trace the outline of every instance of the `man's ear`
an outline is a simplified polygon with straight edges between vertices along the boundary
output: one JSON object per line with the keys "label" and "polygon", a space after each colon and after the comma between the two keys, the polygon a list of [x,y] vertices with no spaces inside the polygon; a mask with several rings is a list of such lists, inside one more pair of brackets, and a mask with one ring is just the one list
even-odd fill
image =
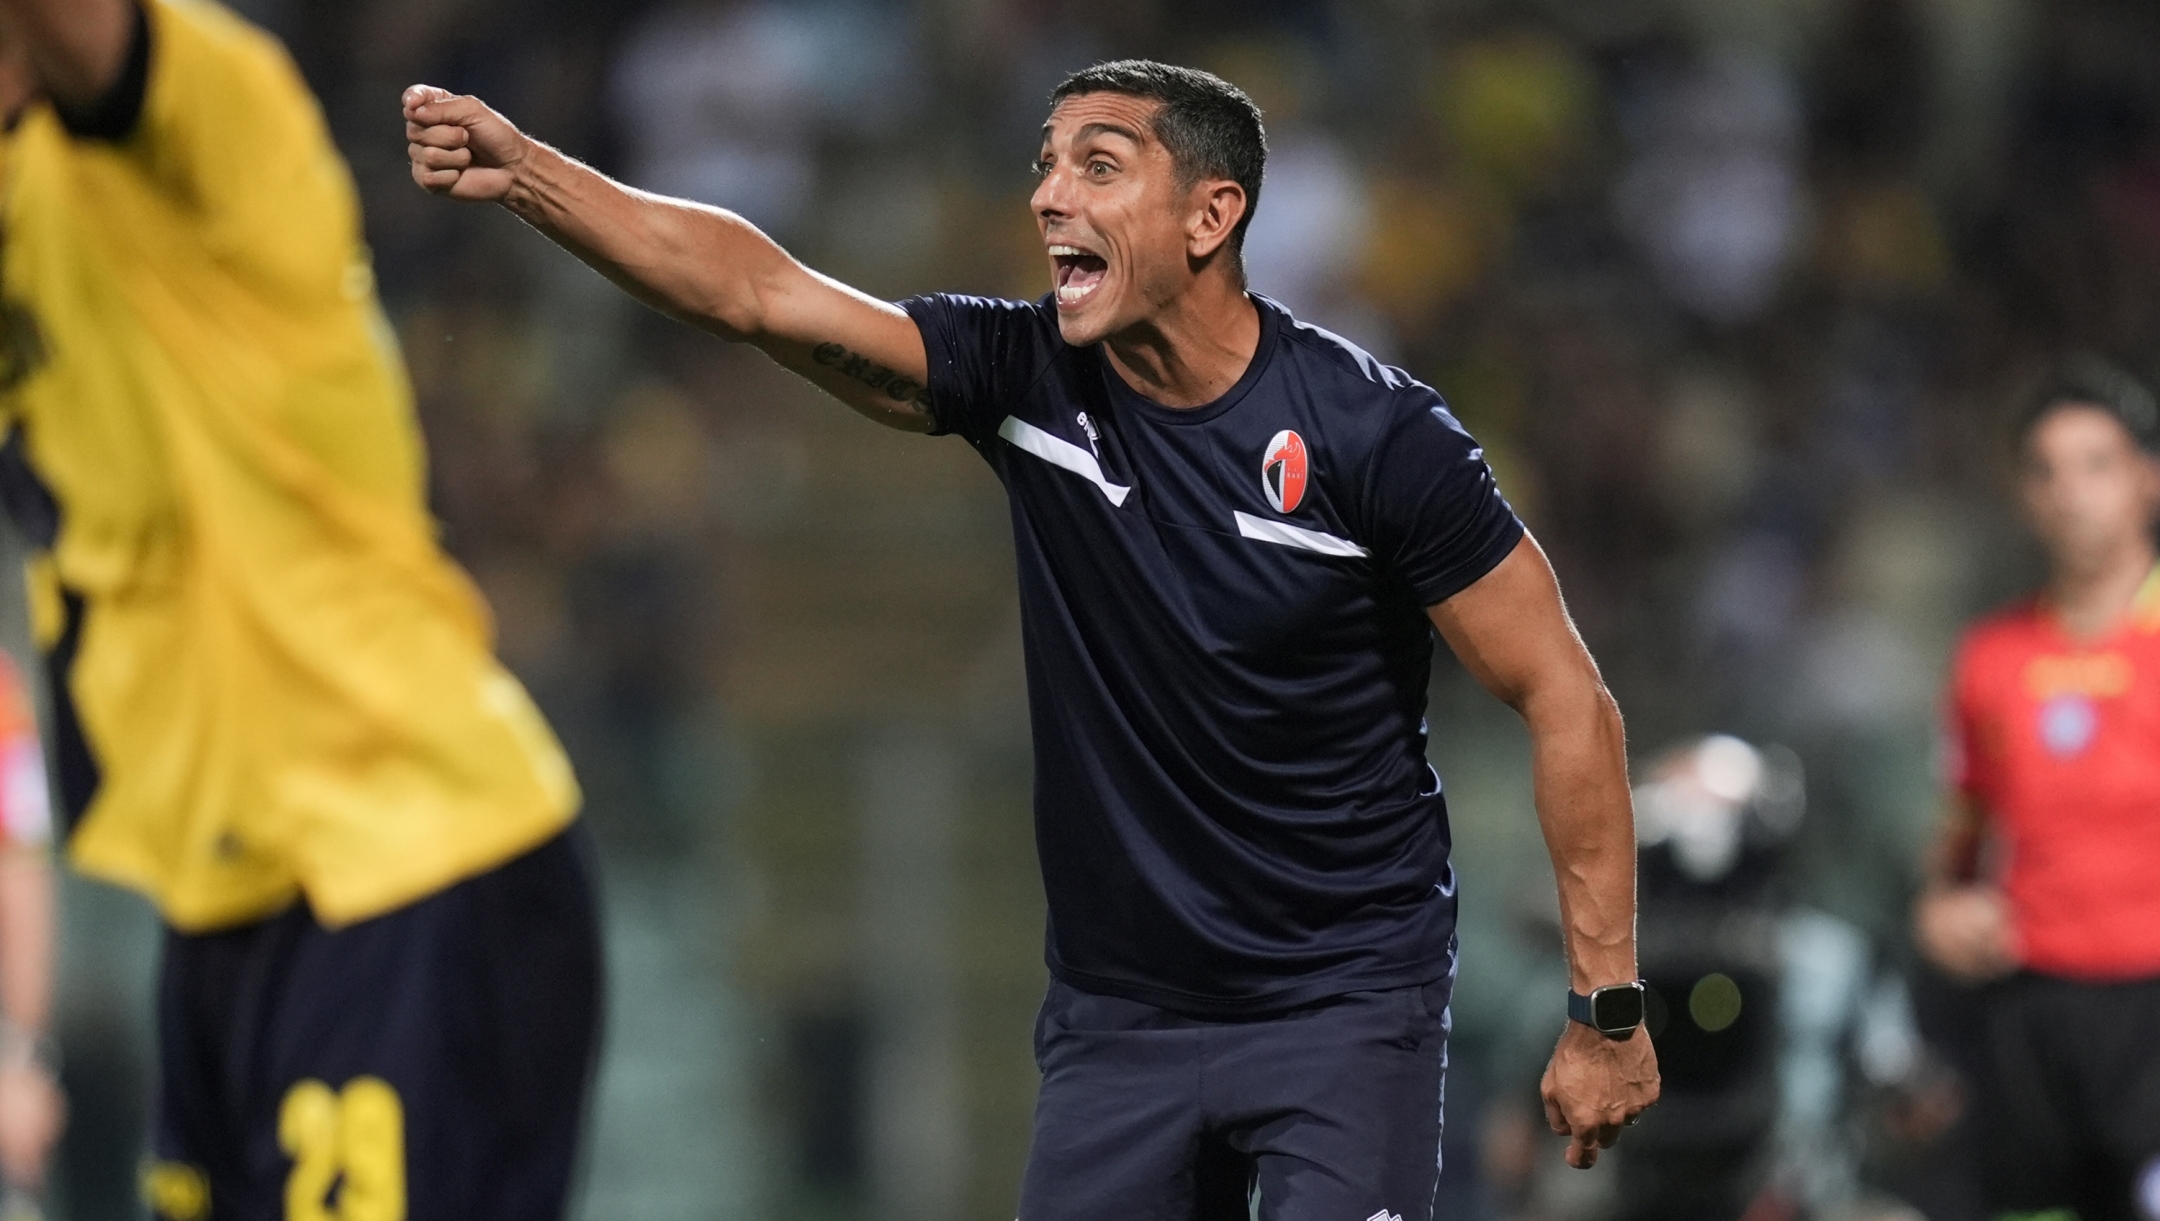
{"label": "man's ear", "polygon": [[1206,260],[1227,243],[1246,213],[1248,202],[1244,188],[1232,180],[1214,179],[1194,184],[1195,206],[1188,229],[1188,257],[1196,262]]}

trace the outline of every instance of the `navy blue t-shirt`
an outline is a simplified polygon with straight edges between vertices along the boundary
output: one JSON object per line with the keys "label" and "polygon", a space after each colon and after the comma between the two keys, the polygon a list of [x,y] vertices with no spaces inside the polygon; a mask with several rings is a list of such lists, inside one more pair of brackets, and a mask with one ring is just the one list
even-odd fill
{"label": "navy blue t-shirt", "polygon": [[1261,339],[1247,372],[1219,401],[1192,409],[1165,408],[1130,389],[1097,348],[1066,345],[1051,305],[940,295],[903,302],[925,337],[936,431],[966,437],[1004,482],[1013,520],[1034,744],[1036,832],[1049,909],[1047,965],[1066,984],[1202,1016],[1262,1013],[1349,992],[1422,983],[1446,973],[1456,912],[1445,801],[1426,756],[1424,715],[1434,636],[1425,610],[1478,580],[1508,555],[1524,533],[1477,448],[1435,391],[1260,297]]}

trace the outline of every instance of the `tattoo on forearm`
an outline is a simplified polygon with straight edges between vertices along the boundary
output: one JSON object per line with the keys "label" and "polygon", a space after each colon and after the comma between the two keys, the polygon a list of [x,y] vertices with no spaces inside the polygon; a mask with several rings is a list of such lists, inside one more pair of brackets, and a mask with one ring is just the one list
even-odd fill
{"label": "tattoo on forearm", "polygon": [[837,343],[828,342],[813,346],[811,355],[815,364],[832,369],[881,393],[895,403],[912,403],[927,412],[932,407],[928,388]]}

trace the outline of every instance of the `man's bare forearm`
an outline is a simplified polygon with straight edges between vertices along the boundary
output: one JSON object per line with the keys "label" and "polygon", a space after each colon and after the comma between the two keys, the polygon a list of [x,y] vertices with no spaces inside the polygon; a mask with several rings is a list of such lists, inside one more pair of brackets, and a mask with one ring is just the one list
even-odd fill
{"label": "man's bare forearm", "polygon": [[808,269],[746,220],[724,210],[640,191],[616,182],[537,141],[513,169],[514,185],[502,201],[507,208],[648,306],[729,340],[748,342],[876,421],[911,432],[930,427],[929,394],[923,373],[907,374],[850,346],[837,326],[817,324],[833,311],[808,298],[861,297],[855,290]]}
{"label": "man's bare forearm", "polygon": [[893,428],[920,432],[931,428],[928,355],[920,331],[904,311],[808,269],[741,217],[702,204],[655,195],[620,184],[524,134],[478,99],[416,84],[402,95],[410,161],[416,185],[450,198],[499,202],[645,304],[724,338],[747,341],[859,412]]}
{"label": "man's bare forearm", "polygon": [[1531,696],[1520,709],[1532,735],[1535,796],[1541,827],[1554,865],[1565,944],[1574,990],[1582,992],[1635,979],[1636,848],[1622,724],[1618,708],[1595,676]]}
{"label": "man's bare forearm", "polygon": [[539,141],[527,140],[527,152],[512,169],[514,184],[502,203],[515,214],[643,302],[678,319],[739,341],[763,336],[768,328],[763,305],[787,274],[811,275],[768,237],[735,214],[687,201],[658,196],[620,184]]}
{"label": "man's bare forearm", "polygon": [[41,1037],[48,1027],[53,982],[54,884],[50,862],[42,854],[19,850],[0,855],[0,1015],[14,1030]]}
{"label": "man's bare forearm", "polygon": [[1984,819],[1977,805],[1961,793],[1951,793],[1946,797],[1936,836],[1924,860],[1925,881],[1930,888],[1945,888],[1972,884],[1978,879],[1981,851],[1984,838]]}

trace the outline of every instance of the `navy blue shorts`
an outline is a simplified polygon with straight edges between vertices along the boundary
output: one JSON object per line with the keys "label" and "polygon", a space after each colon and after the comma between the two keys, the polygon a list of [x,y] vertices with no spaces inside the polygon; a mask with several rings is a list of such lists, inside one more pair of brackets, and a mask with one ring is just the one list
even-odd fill
{"label": "navy blue shorts", "polygon": [[161,1076],[153,1163],[145,1171],[144,1192],[158,1217],[181,1221],[559,1221],[565,1211],[594,1055],[600,1004],[600,947],[587,837],[575,828],[520,857],[396,911],[331,932],[302,905],[250,926],[207,934],[167,933],[159,992]]}
{"label": "navy blue shorts", "polygon": [[1420,986],[1354,993],[1265,1018],[1214,1021],[1183,1016],[1134,1001],[1090,994],[1053,980],[1037,1023],[1036,1049],[1042,1080],[1018,1221],[1246,1221],[1256,1192],[1260,1221],[1430,1221],[1438,1175],[1451,977]]}

